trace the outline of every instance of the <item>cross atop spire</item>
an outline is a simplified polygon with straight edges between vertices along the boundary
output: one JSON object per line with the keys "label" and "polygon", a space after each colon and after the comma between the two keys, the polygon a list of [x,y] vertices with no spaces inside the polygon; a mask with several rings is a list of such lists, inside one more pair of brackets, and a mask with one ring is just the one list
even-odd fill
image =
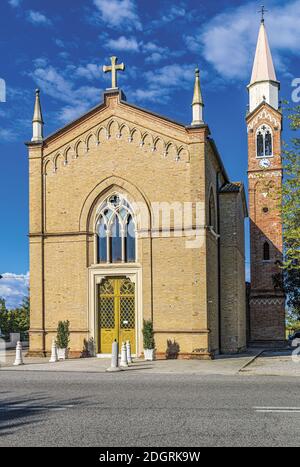
{"label": "cross atop spire", "polygon": [[273,108],[278,109],[278,103],[280,84],[277,80],[268,38],[263,16],[265,12],[264,6],[262,6],[262,20],[260,25],[256,49],[252,72],[251,80],[248,87],[249,91],[250,103],[249,109],[251,113],[261,102],[265,102],[273,107]]}
{"label": "cross atop spire", "polygon": [[257,11],[260,13],[261,13],[261,23],[264,23],[264,16],[267,11],[268,13],[268,10],[266,10],[264,5],[261,5],[261,9]]}
{"label": "cross atop spire", "polygon": [[103,66],[103,71],[104,73],[111,72],[112,74],[112,84],[111,89],[116,89],[118,88],[117,83],[117,72],[120,71],[124,71],[125,69],[125,63],[117,64],[118,59],[116,56],[112,56],[111,59],[111,66]]}

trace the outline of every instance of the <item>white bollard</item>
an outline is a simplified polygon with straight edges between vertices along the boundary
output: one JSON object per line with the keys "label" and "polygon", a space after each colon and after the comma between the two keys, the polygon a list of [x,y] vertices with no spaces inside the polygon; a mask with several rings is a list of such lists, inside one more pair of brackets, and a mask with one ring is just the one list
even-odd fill
{"label": "white bollard", "polygon": [[115,340],[112,345],[112,356],[111,365],[106,371],[110,372],[114,372],[121,371],[120,367],[119,366],[119,351],[118,346],[119,348],[117,341]]}
{"label": "white bollard", "polygon": [[56,342],[54,338],[52,342],[51,353],[51,357],[49,361],[50,363],[54,363],[58,361],[57,348]]}
{"label": "white bollard", "polygon": [[16,357],[15,361],[13,365],[16,366],[22,365],[24,364],[23,362],[22,349],[22,345],[20,341],[18,341],[16,347]]}
{"label": "white bollard", "polygon": [[131,345],[129,339],[126,343],[127,360],[128,364],[129,364],[133,363],[132,359],[131,350]]}
{"label": "white bollard", "polygon": [[123,341],[121,351],[121,359],[120,366],[123,367],[128,367],[127,356],[126,345]]}

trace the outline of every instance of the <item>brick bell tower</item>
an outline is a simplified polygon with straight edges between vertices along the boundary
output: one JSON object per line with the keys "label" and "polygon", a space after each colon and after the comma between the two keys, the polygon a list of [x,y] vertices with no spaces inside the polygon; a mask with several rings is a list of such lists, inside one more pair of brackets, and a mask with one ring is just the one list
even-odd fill
{"label": "brick bell tower", "polygon": [[267,345],[279,345],[283,343],[285,338],[285,297],[282,288],[282,274],[279,266],[282,260],[283,243],[282,238],[282,224],[278,202],[278,192],[282,184],[281,134],[282,130],[282,115],[279,109],[279,94],[280,84],[277,80],[263,17],[262,19],[258,39],[251,80],[248,87],[249,95],[249,111],[246,118],[248,134],[248,173],[250,224],[251,272],[250,309],[249,330],[250,344]]}

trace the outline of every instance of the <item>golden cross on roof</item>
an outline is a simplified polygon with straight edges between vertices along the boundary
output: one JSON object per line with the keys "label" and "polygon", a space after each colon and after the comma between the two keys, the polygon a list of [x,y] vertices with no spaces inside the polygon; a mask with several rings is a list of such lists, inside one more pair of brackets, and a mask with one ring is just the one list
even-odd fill
{"label": "golden cross on roof", "polygon": [[125,63],[117,64],[118,59],[116,56],[112,56],[111,59],[111,66],[103,66],[103,71],[104,73],[111,72],[112,74],[112,84],[111,88],[114,89],[118,88],[117,83],[117,72],[120,71],[124,71],[125,69]]}
{"label": "golden cross on roof", "polygon": [[257,11],[260,13],[261,13],[261,22],[264,23],[264,16],[267,11],[268,13],[268,10],[266,10],[264,5],[261,5],[261,9]]}

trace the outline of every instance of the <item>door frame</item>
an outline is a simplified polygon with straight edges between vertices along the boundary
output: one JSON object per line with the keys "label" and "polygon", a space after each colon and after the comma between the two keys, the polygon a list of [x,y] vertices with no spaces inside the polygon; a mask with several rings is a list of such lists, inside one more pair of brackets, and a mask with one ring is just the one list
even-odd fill
{"label": "door frame", "polygon": [[106,358],[111,356],[111,354],[98,354],[99,344],[99,311],[98,288],[102,280],[106,278],[118,278],[121,276],[129,278],[135,285],[135,302],[136,344],[136,356],[140,356],[143,350],[142,331],[143,316],[142,289],[142,271],[140,266],[135,264],[133,265],[126,264],[122,265],[111,264],[109,265],[96,265],[89,268],[88,275],[88,313],[89,335],[94,340],[95,346],[95,353],[94,355],[100,358]]}

